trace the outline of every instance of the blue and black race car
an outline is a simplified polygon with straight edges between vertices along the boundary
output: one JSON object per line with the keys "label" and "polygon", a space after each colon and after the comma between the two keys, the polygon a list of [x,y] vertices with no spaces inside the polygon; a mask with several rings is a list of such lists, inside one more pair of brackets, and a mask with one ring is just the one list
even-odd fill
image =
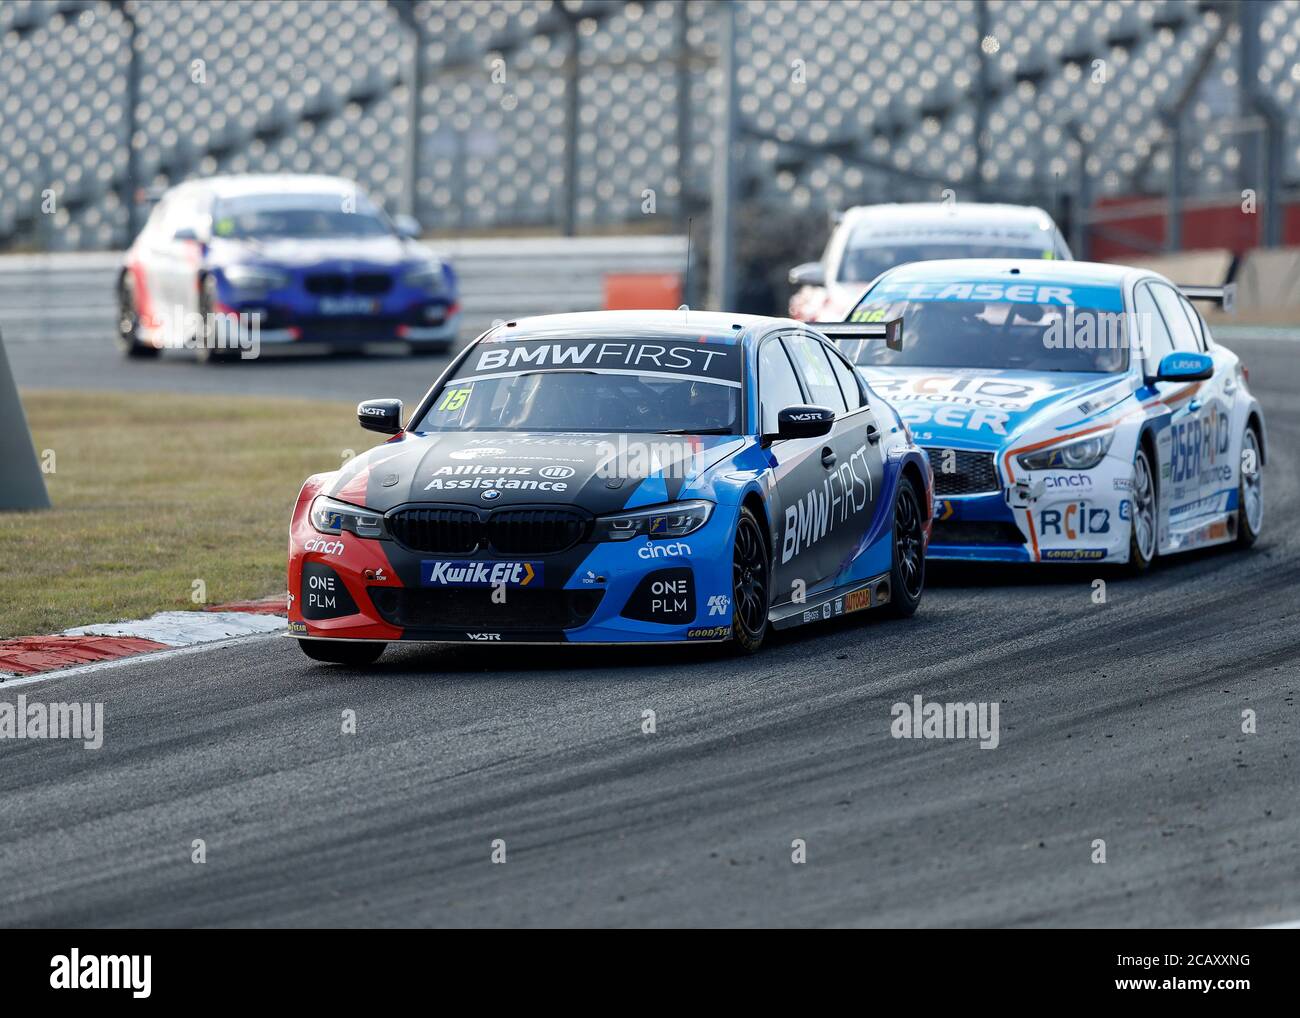
{"label": "blue and black race car", "polygon": [[[879,607],[897,616],[912,615],[922,595],[931,506],[930,466],[899,417],[822,335],[792,320],[680,311],[583,313],[506,322],[484,334],[455,360],[404,423],[400,400],[370,400],[357,407],[362,426],[394,437],[334,472],[312,476],[301,489],[291,524],[289,556],[289,633],[316,660],[360,664],[376,660],[388,642],[660,643],[715,640],[754,652],[768,631]],[[886,327],[862,326],[861,338],[885,338]]]}
{"label": "blue and black race car", "polygon": [[155,356],[164,348],[193,348],[201,361],[256,357],[263,346],[308,344],[357,350],[367,343],[405,343],[412,353],[446,352],[456,341],[460,315],[457,279],[451,265],[415,240],[420,228],[409,216],[392,220],[351,181],[327,176],[245,175],[189,180],[164,194],[126,256],[118,285],[119,311],[118,346],[129,357]]}

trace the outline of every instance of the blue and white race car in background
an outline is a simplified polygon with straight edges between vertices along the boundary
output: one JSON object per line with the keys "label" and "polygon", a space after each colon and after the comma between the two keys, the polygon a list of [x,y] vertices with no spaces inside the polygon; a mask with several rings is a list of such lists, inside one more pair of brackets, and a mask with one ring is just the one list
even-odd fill
{"label": "blue and white race car in background", "polygon": [[165,192],[127,254],[119,280],[119,348],[129,357],[155,356],[164,348],[194,348],[201,360],[229,359],[242,354],[223,322],[256,321],[258,347],[285,344],[317,344],[355,350],[368,343],[405,343],[413,353],[446,352],[455,342],[459,325],[458,282],[451,265],[415,240],[420,228],[409,216],[392,220],[350,180],[317,175],[241,175],[190,180]]}
{"label": "blue and white race car in background", "polygon": [[1202,318],[1178,287],[1151,271],[1105,264],[1007,259],[931,261],[900,266],[879,276],[849,317],[852,322],[902,321],[902,346],[847,340],[840,343],[877,391],[894,403],[929,456],[935,476],[936,508],[930,555],[936,559],[1127,563],[1140,572],[1157,556],[1217,544],[1253,545],[1263,523],[1262,468],[1266,460],[1265,419],[1238,356],[1215,342]]}

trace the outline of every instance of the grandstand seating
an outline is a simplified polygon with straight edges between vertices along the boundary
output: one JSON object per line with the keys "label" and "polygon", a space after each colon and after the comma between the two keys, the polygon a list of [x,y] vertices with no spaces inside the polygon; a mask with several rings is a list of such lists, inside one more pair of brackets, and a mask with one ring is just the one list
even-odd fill
{"label": "grandstand seating", "polygon": [[[968,179],[974,168],[976,47],[990,53],[986,182],[998,198],[1042,201],[1073,182],[1080,156],[1072,124],[1089,138],[1089,169],[1097,195],[1161,191],[1169,167],[1160,119],[1207,59],[1211,68],[1186,111],[1191,194],[1231,192],[1245,148],[1258,140],[1214,126],[1238,112],[1236,27],[1219,36],[1223,5],[1186,0],[1058,4],[1052,0],[989,0],[989,37],[980,40],[973,0],[923,2],[753,1],[737,10],[739,108],[747,133],[744,167],[751,193],[785,208],[830,208],[872,201],[929,198]],[[425,34],[422,159],[416,214],[430,228],[449,231],[545,226],[559,222],[564,200],[566,90],[572,38],[578,39],[577,221],[584,230],[642,221],[643,191],[653,188],[660,217],[708,202],[717,101],[717,14],[713,4],[607,0],[450,0],[413,7]],[[229,0],[223,3],[131,2],[142,60],[136,137],[144,182],[160,187],[199,173],[299,170],[349,175],[394,209],[406,206],[408,32],[394,6],[356,0]],[[6,0],[0,4],[0,245],[95,249],[120,245],[125,237],[126,30],[122,13],[106,0]],[[1300,79],[1300,0],[1276,0],[1264,13],[1262,82],[1286,109],[1296,109]],[[1291,132],[1286,153],[1288,179],[1300,179],[1300,137]],[[42,191],[57,194],[57,214],[40,215]],[[678,108],[689,113],[682,154]],[[1106,82],[1092,81],[1097,60],[1104,61]]]}

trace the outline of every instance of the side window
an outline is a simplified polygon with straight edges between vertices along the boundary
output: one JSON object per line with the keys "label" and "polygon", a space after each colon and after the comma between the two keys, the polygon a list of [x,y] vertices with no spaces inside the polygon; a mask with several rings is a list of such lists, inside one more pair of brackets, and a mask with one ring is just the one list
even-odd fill
{"label": "side window", "polygon": [[1169,328],[1175,350],[1186,352],[1200,352],[1199,330],[1190,316],[1190,309],[1184,307],[1184,302],[1178,293],[1166,285],[1152,283],[1150,288]]}
{"label": "side window", "polygon": [[857,375],[853,368],[840,356],[833,350],[828,354],[831,365],[837,379],[848,410],[853,411],[867,404]]}
{"label": "side window", "polygon": [[1136,290],[1134,308],[1138,318],[1139,339],[1145,344],[1145,370],[1148,375],[1154,375],[1162,358],[1173,350],[1172,339],[1147,284],[1140,284]]}
{"label": "side window", "polygon": [[806,335],[794,334],[787,336],[784,340],[807,388],[813,405],[827,407],[839,413],[846,411],[846,405],[822,344]]}
{"label": "side window", "polygon": [[760,413],[760,429],[762,434],[774,434],[778,431],[777,414],[785,407],[805,404],[805,399],[796,375],[784,348],[779,340],[773,339],[764,343],[760,349],[758,359]]}

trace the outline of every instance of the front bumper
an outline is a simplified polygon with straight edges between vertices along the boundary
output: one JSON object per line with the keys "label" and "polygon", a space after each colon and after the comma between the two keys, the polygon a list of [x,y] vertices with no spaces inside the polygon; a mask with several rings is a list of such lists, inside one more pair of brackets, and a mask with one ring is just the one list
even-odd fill
{"label": "front bumper", "polygon": [[936,495],[934,525],[927,556],[934,560],[1022,562],[1127,562],[1129,557],[1131,464],[1108,456],[1098,466],[1086,471],[1039,471],[1019,477],[1017,483],[992,492],[969,495]]}
{"label": "front bumper", "polygon": [[385,295],[369,297],[357,296],[323,297],[299,291],[296,286],[251,297],[226,285],[219,289],[221,312],[255,316],[261,345],[306,344],[345,346],[376,342],[401,342],[451,345],[458,337],[462,311],[453,293],[430,295],[399,284]]}
{"label": "front bumper", "polygon": [[410,549],[395,541],[319,534],[301,513],[291,528],[289,567],[289,633],[299,637],[445,643],[669,643],[729,640],[732,622],[731,589],[735,514],[718,505],[705,527],[682,539],[652,540],[642,537],[623,542],[582,543],[560,554],[437,554]]}

